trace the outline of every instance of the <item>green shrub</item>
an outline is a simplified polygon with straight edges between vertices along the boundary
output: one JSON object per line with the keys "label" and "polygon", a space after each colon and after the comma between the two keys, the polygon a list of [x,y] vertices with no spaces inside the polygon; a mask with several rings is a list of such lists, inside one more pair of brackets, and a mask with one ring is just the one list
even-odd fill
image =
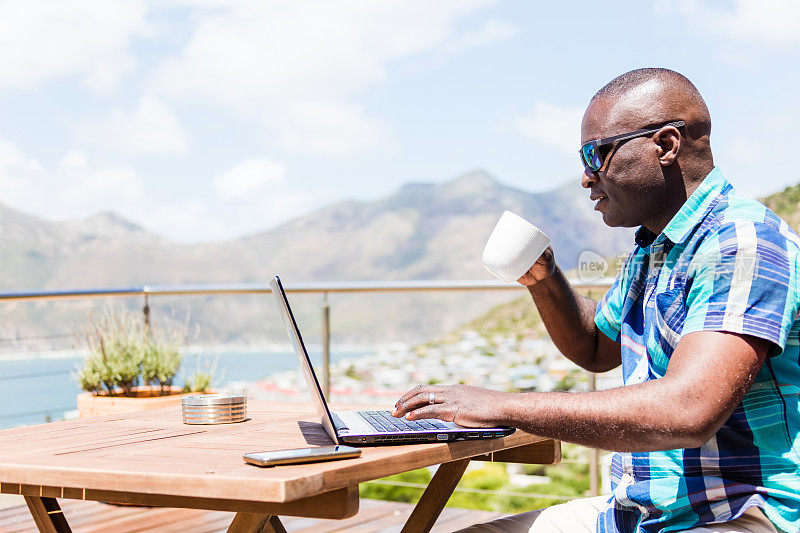
{"label": "green shrub", "polygon": [[153,330],[141,321],[129,315],[108,312],[98,319],[92,318],[82,336],[89,352],[74,376],[84,391],[112,396],[136,396],[135,388],[141,384],[157,387],[162,394],[167,394],[180,367],[181,357],[179,349],[183,341],[183,336],[173,329],[164,334]]}
{"label": "green shrub", "polygon": [[183,390],[184,393],[193,392],[208,393],[213,387],[214,376],[217,368],[218,358],[211,364],[207,360],[202,368],[198,358],[197,362],[197,367],[194,373],[187,377]]}
{"label": "green shrub", "polygon": [[[586,448],[564,443],[562,449],[563,458],[567,461],[554,465],[525,465],[524,470],[525,474],[545,475],[549,478],[549,482],[521,487],[512,485],[508,476],[505,463],[483,463],[482,467],[465,473],[458,485],[459,488],[506,492],[506,494],[487,494],[480,492],[455,491],[446,506],[509,513],[518,513],[542,508],[561,503],[573,498],[584,497],[589,489],[588,465],[582,463],[586,458]],[[422,488],[370,483],[363,483],[360,490],[360,497],[413,503],[418,501],[424,489]],[[427,468],[385,478],[383,481],[421,484],[426,486],[432,477]],[[531,493],[531,495],[518,495],[509,493]]]}
{"label": "green shrub", "polygon": [[[360,496],[364,498],[411,503],[416,503],[420,498],[424,490],[420,488],[370,483],[362,483],[360,486]],[[430,482],[432,475],[427,469],[419,469],[383,478],[388,481],[398,481],[408,483],[414,483],[426,485]]]}
{"label": "green shrub", "polygon": [[174,377],[178,372],[180,368],[182,357],[179,351],[180,342],[174,338],[166,340],[159,340],[151,338],[145,347],[142,363],[142,377],[146,385],[159,387],[163,391],[168,390],[173,384]]}

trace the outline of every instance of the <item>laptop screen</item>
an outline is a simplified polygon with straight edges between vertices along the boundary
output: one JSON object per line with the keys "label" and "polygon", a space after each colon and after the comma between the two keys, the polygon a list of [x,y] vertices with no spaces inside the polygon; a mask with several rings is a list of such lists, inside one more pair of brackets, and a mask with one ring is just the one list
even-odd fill
{"label": "laptop screen", "polygon": [[280,280],[277,276],[270,281],[270,287],[278,303],[278,307],[294,350],[298,358],[317,410],[323,424],[331,437],[337,440],[335,428],[321,388],[313,369],[309,356],[305,347],[298,327],[290,307]]}

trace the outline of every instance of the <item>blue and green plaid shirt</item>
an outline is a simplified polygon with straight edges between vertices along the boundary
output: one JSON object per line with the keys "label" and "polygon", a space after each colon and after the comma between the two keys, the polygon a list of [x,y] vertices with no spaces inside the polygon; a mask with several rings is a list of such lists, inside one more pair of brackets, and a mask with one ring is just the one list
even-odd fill
{"label": "blue and green plaid shirt", "polygon": [[609,509],[598,519],[598,532],[677,531],[704,524],[734,520],[750,507],[758,505],[778,528],[788,532],[800,532],[800,320],[799,263],[800,239],[779,217],[758,202],[738,196],[717,167],[705,179],[658,236],[643,227],[636,233],[636,245],[611,289],[598,305],[594,321],[600,331],[621,344],[623,378],[626,385],[661,378],[665,373],[672,354],[683,335],[696,331],[727,331],[771,340],[773,347],[756,380],[739,405],[717,433],[701,448],[615,454],[611,465],[612,493]]}

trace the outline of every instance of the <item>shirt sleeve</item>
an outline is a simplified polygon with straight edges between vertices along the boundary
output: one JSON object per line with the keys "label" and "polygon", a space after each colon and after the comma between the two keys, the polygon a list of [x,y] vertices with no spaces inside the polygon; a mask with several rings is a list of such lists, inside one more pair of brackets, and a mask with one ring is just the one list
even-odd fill
{"label": "shirt sleeve", "polygon": [[697,331],[721,331],[750,335],[768,340],[774,345],[768,354],[772,356],[781,354],[798,310],[798,292],[796,247],[776,228],[767,224],[748,221],[735,221],[723,225],[715,235],[707,238],[692,258],[689,273],[691,285],[687,292],[687,313],[682,334]]}
{"label": "shirt sleeve", "polygon": [[628,271],[631,267],[632,259],[635,254],[630,255],[611,287],[601,300],[597,303],[594,321],[596,326],[606,336],[615,341],[620,342],[620,333],[621,329],[623,305],[625,301],[628,288],[627,279],[629,278]]}

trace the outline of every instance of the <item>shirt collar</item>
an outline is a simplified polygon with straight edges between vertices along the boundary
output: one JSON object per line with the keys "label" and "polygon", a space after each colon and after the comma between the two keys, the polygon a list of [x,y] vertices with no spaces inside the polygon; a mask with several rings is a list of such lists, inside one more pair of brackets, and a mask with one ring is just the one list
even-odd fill
{"label": "shirt collar", "polygon": [[727,188],[731,187],[718,167],[714,167],[710,173],[703,179],[698,187],[682,206],[658,236],[642,225],[636,233],[635,238],[637,245],[644,248],[654,243],[658,243],[668,240],[674,244],[682,243],[687,239],[695,228],[701,223],[713,206],[721,193]]}

